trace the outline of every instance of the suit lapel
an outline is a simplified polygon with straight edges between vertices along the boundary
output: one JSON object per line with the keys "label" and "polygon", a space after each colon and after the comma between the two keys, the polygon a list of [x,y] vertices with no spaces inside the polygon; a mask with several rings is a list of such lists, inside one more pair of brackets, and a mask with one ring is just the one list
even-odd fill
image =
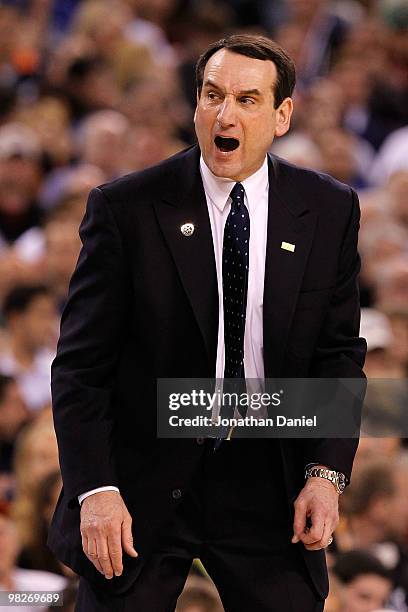
{"label": "suit lapel", "polygon": [[[283,176],[282,167],[277,157],[269,156],[269,202],[263,309],[264,359],[266,377],[280,376],[289,331],[315,231],[316,213],[308,209],[287,177]],[[174,177],[173,184],[164,198],[156,201],[154,206],[157,218],[173,258],[203,337],[211,367],[215,371],[218,331],[218,295],[216,269],[211,229],[206,200],[199,169],[199,147],[194,147],[186,154],[185,163]],[[186,223],[194,223],[194,233],[189,237],[182,235],[181,226]],[[294,252],[280,248],[283,241],[296,246]]]}
{"label": "suit lapel", "polygon": [[[289,331],[314,234],[316,221],[316,214],[308,209],[288,181],[282,176],[281,165],[278,159],[269,155],[269,196],[267,242],[266,255],[263,312],[264,354],[265,376],[270,377],[280,376]],[[282,248],[282,241],[296,246],[294,252]]]}
{"label": "suit lapel", "polygon": [[[155,203],[156,216],[174,260],[184,288],[190,302],[203,337],[211,367],[215,370],[218,330],[218,292],[215,260],[211,229],[206,199],[199,170],[199,147],[193,147],[187,155],[182,174],[174,176],[174,187],[163,200]],[[180,227],[187,223],[193,223],[195,232],[190,236],[183,235]]]}

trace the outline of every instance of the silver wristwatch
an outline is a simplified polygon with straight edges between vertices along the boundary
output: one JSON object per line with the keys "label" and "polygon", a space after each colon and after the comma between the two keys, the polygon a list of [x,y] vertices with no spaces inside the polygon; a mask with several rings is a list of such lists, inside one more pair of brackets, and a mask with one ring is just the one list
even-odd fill
{"label": "silver wristwatch", "polygon": [[344,492],[346,485],[346,478],[344,474],[340,472],[326,468],[314,466],[306,468],[305,473],[305,479],[312,477],[318,477],[323,478],[330,481],[334,486],[338,494],[342,494]]}

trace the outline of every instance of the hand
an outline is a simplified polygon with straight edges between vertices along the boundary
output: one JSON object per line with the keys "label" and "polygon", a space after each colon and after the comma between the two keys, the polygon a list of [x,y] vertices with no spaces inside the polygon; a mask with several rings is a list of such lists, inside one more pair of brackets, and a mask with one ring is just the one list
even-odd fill
{"label": "hand", "polygon": [[[339,521],[338,504],[338,499],[339,495],[331,482],[318,477],[311,477],[306,482],[294,504],[295,510],[295,514],[293,527],[294,531],[294,535],[292,539],[292,543],[302,542],[307,550],[318,550],[327,547],[331,536],[337,526]],[[307,518],[311,523],[310,529],[307,525]]]}
{"label": "hand", "polygon": [[83,500],[81,507],[81,523],[80,527],[82,539],[82,546],[85,554],[94,565],[108,580],[114,576],[120,576],[123,570],[122,555],[122,550],[133,557],[139,556],[134,548],[131,528],[132,519],[120,494],[115,491],[104,491],[90,495]]}

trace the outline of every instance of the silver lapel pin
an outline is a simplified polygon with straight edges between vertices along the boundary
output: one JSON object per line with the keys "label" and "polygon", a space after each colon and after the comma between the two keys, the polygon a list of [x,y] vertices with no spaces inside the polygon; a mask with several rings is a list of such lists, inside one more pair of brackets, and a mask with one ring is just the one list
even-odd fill
{"label": "silver lapel pin", "polygon": [[189,237],[194,233],[195,227],[193,223],[186,223],[181,226],[181,231],[184,236]]}

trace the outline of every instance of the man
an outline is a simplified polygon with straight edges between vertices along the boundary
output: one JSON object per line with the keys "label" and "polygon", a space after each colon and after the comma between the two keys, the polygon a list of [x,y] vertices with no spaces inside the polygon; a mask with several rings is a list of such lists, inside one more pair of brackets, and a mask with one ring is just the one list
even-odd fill
{"label": "man", "polygon": [[[356,249],[359,215],[357,198],[351,189],[331,179],[266,156],[273,139],[289,130],[295,74],[291,60],[275,43],[263,37],[238,35],[215,43],[198,59],[195,125],[199,144],[154,167],[92,191],[81,230],[83,246],[64,313],[58,354],[53,367],[53,401],[64,485],[51,529],[50,546],[61,559],[82,575],[77,610],[173,610],[194,557],[199,557],[217,585],[226,611],[278,612],[289,610],[307,612],[322,610],[327,590],[324,550],[338,521],[338,486],[317,475],[304,482],[304,467],[310,463],[328,467],[349,479],[356,446],[356,440],[185,440],[156,439],[156,384],[158,378],[199,378],[243,375],[248,378],[361,376],[366,344],[358,338],[359,312],[356,278],[360,265]],[[240,245],[241,257],[231,263],[248,268],[237,284],[223,282],[232,271],[222,257],[223,246],[231,249],[231,236]],[[231,286],[241,296],[239,318],[229,305]],[[234,371],[230,353],[235,350],[241,356]],[[294,253],[281,248],[283,241],[295,246]],[[240,333],[230,333],[234,324]]]}
{"label": "man", "polygon": [[7,343],[4,351],[0,352],[0,373],[15,378],[24,402],[31,413],[35,413],[50,405],[50,378],[51,364],[55,353],[54,349],[58,322],[55,300],[47,286],[43,285],[24,284],[15,286],[5,297],[3,304],[3,311],[8,333]]}
{"label": "man", "polygon": [[[365,549],[359,549],[338,554],[333,567],[333,572],[341,584],[340,594],[341,610],[345,612],[380,612],[389,604],[392,587],[392,581],[389,570],[380,560]],[[387,607],[388,611],[393,608]]]}
{"label": "man", "polygon": [[[17,560],[19,551],[21,547],[17,529],[6,506],[0,505],[0,542],[2,554],[0,556],[0,591],[51,591],[61,593],[66,585],[67,581],[64,577],[50,572],[33,569],[25,569],[17,566]],[[15,602],[11,602],[7,605],[7,601],[3,604],[6,611],[12,609],[13,605],[18,605],[22,610],[22,612],[45,612],[49,608],[46,602],[42,604],[33,604],[21,605],[16,602],[17,596]]]}
{"label": "man", "polygon": [[18,434],[22,427],[26,424],[30,417],[28,410],[24,402],[17,384],[13,378],[0,373],[0,483],[1,481],[0,491],[4,488],[12,487],[12,480],[14,444]]}

